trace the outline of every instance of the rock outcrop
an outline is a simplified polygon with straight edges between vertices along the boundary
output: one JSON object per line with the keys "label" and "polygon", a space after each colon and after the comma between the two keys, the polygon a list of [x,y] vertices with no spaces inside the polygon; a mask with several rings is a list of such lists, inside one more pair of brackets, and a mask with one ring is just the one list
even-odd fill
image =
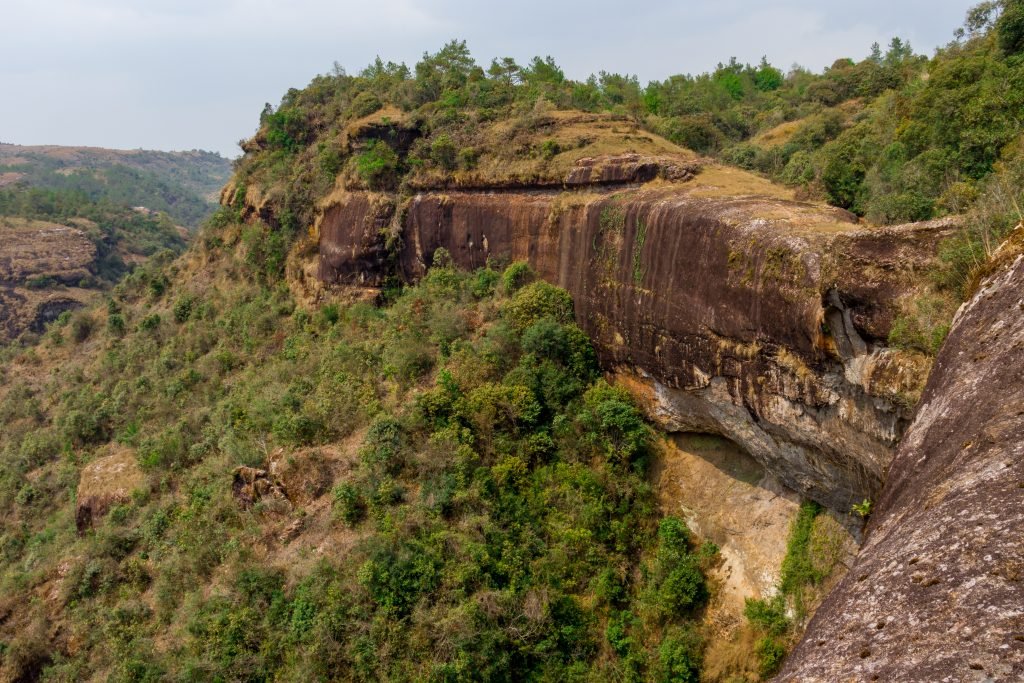
{"label": "rock outcrop", "polygon": [[57,318],[64,311],[79,307],[92,298],[91,293],[78,287],[81,281],[91,278],[97,252],[96,247],[83,231],[75,227],[8,217],[0,218],[0,233],[4,241],[0,244],[0,341],[12,340],[25,331],[42,332],[46,324]]}
{"label": "rock outcrop", "polygon": [[116,505],[129,502],[134,491],[143,487],[146,481],[132,450],[124,448],[91,462],[82,470],[77,491],[76,524],[78,532],[82,533],[91,528]]}
{"label": "rock outcrop", "polygon": [[1024,535],[1024,321],[1024,256],[1019,256],[988,279],[960,310],[936,362],[915,417],[899,447],[856,564],[820,608],[778,680],[787,682],[906,681],[1024,681]]}
{"label": "rock outcrop", "polygon": [[237,466],[233,472],[232,487],[233,496],[242,509],[251,510],[255,504],[260,503],[274,511],[287,511],[291,509],[291,505],[284,488],[278,479],[265,470],[247,466]]}
{"label": "rock outcrop", "polygon": [[338,192],[324,206],[319,226],[320,278],[329,283],[378,285],[394,274],[411,281],[423,276],[437,248],[447,249],[460,268],[482,268],[490,258],[527,260],[544,279],[566,288],[575,298],[578,321],[594,341],[604,368],[638,379],[653,416],[669,431],[704,431],[724,435],[742,446],[789,487],[843,513],[865,497],[875,497],[929,369],[924,357],[888,348],[885,342],[902,297],[912,296],[940,240],[952,227],[943,222],[866,231],[847,212],[796,201],[771,184],[739,171],[710,165],[688,182],[636,184],[658,169],[663,178],[677,172],[684,179],[700,170],[690,158],[676,163],[623,156],[581,160],[565,179],[597,178],[588,191],[436,191],[419,193],[400,206],[393,196]]}

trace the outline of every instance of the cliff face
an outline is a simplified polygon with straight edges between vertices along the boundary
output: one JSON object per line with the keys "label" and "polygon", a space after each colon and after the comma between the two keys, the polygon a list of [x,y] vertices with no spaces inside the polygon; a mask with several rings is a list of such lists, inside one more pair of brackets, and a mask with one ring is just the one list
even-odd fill
{"label": "cliff face", "polygon": [[0,341],[13,340],[26,331],[42,333],[46,324],[54,320],[64,311],[79,307],[92,298],[92,293],[77,286],[81,280],[91,277],[97,252],[96,248],[81,229],[44,222],[5,217],[0,219],[0,234],[4,238],[0,248]]}
{"label": "cliff face", "polygon": [[821,607],[778,681],[972,681],[1021,680],[1024,676],[1024,613],[1020,599],[1020,583],[1024,578],[1024,475],[1024,256],[1020,256],[987,281],[958,314],[949,337],[937,359],[916,416],[899,447],[865,543],[852,570]]}
{"label": "cliff face", "polygon": [[[922,357],[883,347],[901,296],[912,290],[948,226],[944,222],[864,232],[843,212],[785,199],[740,172],[710,167],[691,182],[620,186],[617,191],[463,191],[419,193],[401,208],[383,197],[361,193],[339,194],[325,205],[320,225],[320,277],[327,282],[378,284],[391,272],[411,281],[423,275],[437,248],[447,249],[461,268],[482,267],[491,256],[529,261],[542,278],[566,288],[576,300],[578,321],[594,341],[604,369],[630,377],[656,419],[669,431],[703,431],[721,434],[740,444],[788,486],[837,510],[847,512],[851,503],[876,494],[928,368]],[[651,175],[650,167],[633,159],[626,170],[614,171],[615,160],[591,160],[570,178],[582,178],[598,167],[600,183]]]}

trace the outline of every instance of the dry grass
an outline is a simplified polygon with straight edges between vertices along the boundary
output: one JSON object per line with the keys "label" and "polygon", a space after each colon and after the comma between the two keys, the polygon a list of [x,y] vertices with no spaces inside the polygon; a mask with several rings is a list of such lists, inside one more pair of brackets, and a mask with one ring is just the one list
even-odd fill
{"label": "dry grass", "polygon": [[134,450],[116,445],[111,445],[109,454],[94,460],[81,471],[78,489],[78,499],[97,498],[127,500],[134,490],[144,488],[145,478],[138,465]]}
{"label": "dry grass", "polygon": [[87,268],[96,257],[96,247],[81,230],[64,225],[12,217],[0,217],[0,280],[17,282],[33,276],[67,277],[81,278],[89,274]]}
{"label": "dry grass", "polygon": [[13,172],[4,172],[0,174],[0,188],[17,183],[24,175],[23,173]]}
{"label": "dry grass", "polygon": [[[573,111],[551,111],[540,114],[482,124],[473,133],[456,142],[462,147],[472,147],[480,157],[474,169],[448,173],[437,168],[425,169],[412,176],[413,186],[421,187],[450,183],[458,185],[545,183],[560,183],[580,158],[629,153],[653,156],[669,156],[686,162],[698,158],[695,154],[659,136],[641,129],[638,124],[626,118],[611,115]],[[545,144],[557,146],[558,151],[545,157],[541,146]]]}
{"label": "dry grass", "polygon": [[766,197],[795,202],[795,196],[792,189],[774,183],[758,175],[737,168],[720,165],[709,165],[701,172],[693,183],[691,193],[697,196],[714,198],[752,196]]}
{"label": "dry grass", "polygon": [[344,145],[348,140],[359,138],[369,128],[384,125],[394,125],[400,127],[406,124],[409,118],[407,113],[392,105],[388,105],[372,113],[353,121],[346,126],[342,134],[342,141]]}
{"label": "dry grass", "polygon": [[786,144],[805,121],[805,119],[798,119],[796,120],[784,122],[774,127],[759,133],[752,138],[751,142],[761,147],[768,148],[776,147]]}
{"label": "dry grass", "polygon": [[[784,145],[790,141],[799,129],[814,115],[784,122],[766,130],[760,132],[751,138],[750,142],[760,147],[768,149]],[[842,114],[847,124],[863,107],[863,102],[856,98],[841,103],[833,108]]]}

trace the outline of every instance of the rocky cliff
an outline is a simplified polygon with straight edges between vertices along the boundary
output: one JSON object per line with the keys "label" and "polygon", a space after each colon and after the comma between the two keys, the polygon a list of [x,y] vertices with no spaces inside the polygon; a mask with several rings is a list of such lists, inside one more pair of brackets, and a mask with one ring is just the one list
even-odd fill
{"label": "rocky cliff", "polygon": [[57,318],[63,311],[79,307],[91,299],[93,293],[79,287],[80,282],[92,278],[97,251],[95,246],[82,230],[76,227],[3,216],[0,220],[0,236],[4,240],[0,246],[0,342],[15,339],[24,331],[43,333],[46,324]]}
{"label": "rocky cliff", "polygon": [[1024,679],[1024,616],[1019,589],[1024,576],[1024,476],[1021,471],[1024,461],[1024,256],[1018,256],[989,279],[961,309],[936,363],[914,420],[899,447],[865,542],[854,568],[820,608],[778,681],[1004,681]]}
{"label": "rocky cliff", "polygon": [[715,432],[736,441],[788,486],[839,511],[848,512],[852,502],[876,496],[929,368],[924,357],[886,347],[887,336],[904,298],[912,298],[922,285],[922,272],[951,226],[944,222],[865,230],[846,212],[797,201],[778,188],[742,172],[709,164],[702,169],[692,160],[625,156],[580,160],[560,189],[515,190],[481,187],[424,191],[403,201],[386,194],[338,191],[324,202],[319,223],[320,279],[327,283],[377,285],[393,274],[411,281],[423,275],[439,247],[448,250],[460,268],[482,267],[490,258],[527,260],[542,278],[566,288],[576,300],[578,321],[594,341],[604,368],[629,380],[665,430]]}

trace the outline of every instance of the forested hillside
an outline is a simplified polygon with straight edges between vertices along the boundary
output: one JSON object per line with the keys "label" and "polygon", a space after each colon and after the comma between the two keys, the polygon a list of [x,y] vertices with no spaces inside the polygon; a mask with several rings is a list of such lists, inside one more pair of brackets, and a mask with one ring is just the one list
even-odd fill
{"label": "forested hillside", "polygon": [[126,151],[84,147],[30,146],[0,144],[0,187],[15,185],[84,195],[89,201],[127,206],[140,206],[165,213],[177,223],[192,228],[198,226],[213,210],[217,193],[232,172],[230,162],[217,154],[203,151],[179,152],[161,152],[140,150]]}
{"label": "forested hillside", "polygon": [[94,301],[97,294],[113,285],[131,268],[165,249],[176,255],[184,249],[190,229],[194,229],[214,211],[216,195],[231,171],[229,162],[218,155],[204,152],[173,153],[69,147],[28,147],[0,143],[0,237],[0,339],[14,339],[27,332],[31,339],[59,314]]}
{"label": "forested hillside", "polygon": [[[641,185],[666,198],[707,167],[699,199],[760,199],[744,210],[792,211],[777,219],[798,243],[814,230],[833,233],[949,214],[963,217],[927,282],[943,295],[920,349],[941,345],[952,299],[966,296],[1001,240],[1019,221],[1024,161],[1024,4],[1008,0],[977,7],[956,39],[929,58],[899,40],[858,60],[841,59],[822,74],[729,62],[701,76],[678,76],[642,87],[633,77],[604,73],[582,82],[567,79],[553,59],[475,61],[464,42],[453,41],[411,67],[379,60],[354,75],[338,67],[264,109],[221,201],[186,251],[169,218],[121,205],[123,201],[199,221],[199,204],[173,202],[151,166],[79,168],[0,160],[14,187],[0,190],[0,215],[76,227],[97,247],[99,276],[118,283],[21,340],[0,346],[0,681],[379,681],[696,681],[713,669],[729,682],[765,680],[777,670],[838,561],[836,538],[815,535],[818,504],[798,505],[776,599],[752,600],[727,626],[710,618],[723,552],[658,503],[652,484],[661,441],[627,390],[606,381],[568,292],[541,280],[527,264],[497,257],[469,273],[453,267],[452,250],[434,249],[420,279],[399,277],[402,218],[416,192],[552,192],[551,231],[563,206]],[[354,192],[391,209],[358,226],[380,247],[378,280],[330,288],[313,275],[319,225],[329,196]],[[721,278],[748,286],[755,275],[828,308],[830,318],[812,318],[814,333],[839,335],[849,311],[806,282],[806,262],[769,242],[749,265],[738,238],[736,247],[722,245]],[[579,161],[610,157],[658,161],[651,176],[565,188]],[[772,346],[772,361],[798,379],[781,391],[810,386],[818,370],[772,340],[728,346],[727,372]],[[626,234],[626,213],[612,205],[594,217],[593,264],[612,270]],[[631,222],[629,286],[644,283],[646,224]],[[215,162],[204,157],[199,175],[177,178],[189,191],[213,187]],[[813,350],[820,365],[843,369],[837,340]],[[795,195],[849,209],[864,218],[860,227],[843,211],[793,202]],[[894,250],[917,238],[912,231],[892,232]],[[725,632],[730,638],[709,663],[711,646]],[[702,157],[755,170],[762,179]]]}

